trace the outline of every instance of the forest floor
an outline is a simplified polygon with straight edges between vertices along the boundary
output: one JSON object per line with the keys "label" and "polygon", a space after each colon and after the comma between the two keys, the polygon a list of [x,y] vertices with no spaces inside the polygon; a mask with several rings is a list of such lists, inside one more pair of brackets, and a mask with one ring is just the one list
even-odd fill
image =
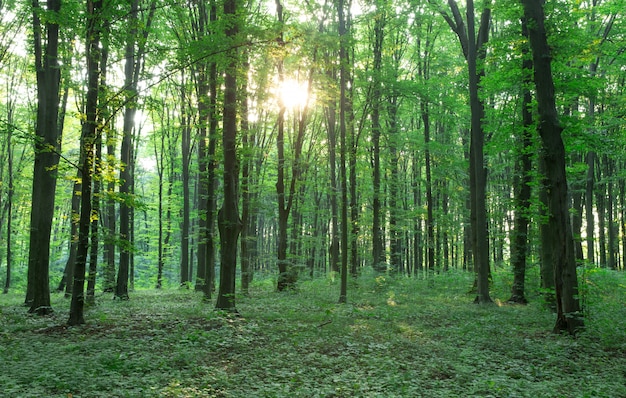
{"label": "forest floor", "polygon": [[256,278],[248,297],[237,297],[238,318],[214,311],[212,304],[203,303],[201,294],[185,290],[135,291],[128,302],[112,301],[108,295],[99,296],[97,305],[86,310],[86,326],[66,328],[69,303],[60,293],[53,296],[54,315],[47,317],[27,316],[22,294],[0,295],[0,397],[451,397],[626,397],[626,274],[595,269],[584,276],[582,297],[586,307],[587,327],[577,338],[550,333],[556,316],[543,304],[537,289],[530,289],[530,305],[506,305],[511,280],[507,272],[496,272],[492,295],[496,304],[483,306],[473,304],[470,273],[452,272],[433,276],[428,280],[366,275],[351,283],[347,304],[337,304],[339,282],[323,278],[301,282],[296,292],[276,293],[273,278]]}

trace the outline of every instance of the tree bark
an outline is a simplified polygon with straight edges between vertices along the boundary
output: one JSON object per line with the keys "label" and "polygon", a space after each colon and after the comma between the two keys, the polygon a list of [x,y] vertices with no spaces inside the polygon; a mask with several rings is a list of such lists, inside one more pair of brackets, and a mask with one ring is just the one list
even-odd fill
{"label": "tree bark", "polygon": [[81,138],[82,163],[80,176],[81,180],[80,213],[78,228],[78,237],[76,249],[76,255],[71,302],[68,323],[71,326],[85,323],[83,311],[85,302],[84,287],[92,213],[92,180],[95,152],[94,154],[97,123],[97,115],[100,75],[99,65],[100,57],[100,32],[101,28],[100,13],[102,6],[102,0],[87,0],[87,20],[86,43],[87,50],[86,54],[87,90],[85,108],[85,120],[82,125]]}
{"label": "tree bark", "polygon": [[338,201],[339,188],[337,182],[337,161],[336,157],[337,139],[336,116],[336,102],[331,100],[327,109],[327,129],[330,170],[330,189],[329,198],[331,210],[330,253],[329,251],[330,263],[330,268],[331,272],[339,272],[340,254],[339,210]]}
{"label": "tree bark", "polygon": [[[516,194],[515,201],[514,226],[511,232],[511,260],[514,277],[509,302],[521,304],[526,304],[525,290],[526,256],[528,248],[528,226],[530,222],[530,212],[532,159],[531,155],[532,145],[532,129],[533,121],[531,108],[532,104],[532,95],[529,87],[532,82],[532,60],[530,56],[530,49],[527,45],[522,48],[523,59],[522,64],[522,135],[517,156],[514,184]],[[524,37],[528,37],[528,31],[526,19],[522,19],[522,33]]]}
{"label": "tree bark", "polygon": [[[238,209],[238,171],[236,145],[237,131],[237,84],[238,52],[236,48],[231,48],[228,54],[228,61],[224,77],[223,133],[222,138],[224,170],[223,179],[224,201],[218,215],[218,226],[220,235],[221,253],[220,281],[216,309],[232,312],[236,312],[235,288],[238,239],[241,227]],[[237,5],[237,0],[224,0],[224,14],[228,21],[226,33],[232,43],[238,34],[238,20],[236,15]]]}
{"label": "tree bark", "polygon": [[[589,265],[595,265],[594,244],[595,228],[594,205],[594,190],[595,168],[596,155],[594,151],[589,151],[586,156],[587,170],[585,196],[585,211],[587,256],[586,259]],[[594,106],[590,105],[590,111]]]}
{"label": "tree bark", "polygon": [[346,9],[344,0],[338,0],[337,6],[339,23],[338,30],[340,45],[339,57],[340,71],[340,108],[339,112],[340,146],[340,170],[341,192],[341,275],[339,303],[347,303],[348,254],[349,241],[348,238],[348,190],[347,165],[347,141],[346,137],[347,131],[347,103],[348,65],[349,60],[348,51],[348,32],[346,20]]}
{"label": "tree bark", "polygon": [[[45,24],[45,33],[39,16],[41,8],[38,0],[33,0],[33,23],[35,60],[37,83],[37,96],[38,102],[35,131],[35,158],[34,162],[28,272],[28,282],[26,300],[30,307],[29,312],[44,315],[51,313],[49,278],[50,241],[56,188],[56,179],[60,148],[59,109],[60,68],[58,61],[59,33],[58,17],[47,18]],[[61,0],[47,0],[47,11],[53,14],[58,14],[61,8]],[[44,42],[42,37],[43,33],[47,34]],[[42,48],[45,42],[45,50]]]}
{"label": "tree bark", "polygon": [[487,44],[491,11],[489,2],[486,2],[481,16],[478,34],[476,34],[474,0],[468,0],[466,13],[467,29],[455,0],[447,0],[452,13],[452,17],[444,14],[445,19],[458,37],[468,65],[468,75],[471,116],[470,149],[470,200],[471,214],[470,219],[472,231],[471,236],[472,251],[474,266],[477,275],[476,279],[477,295],[475,302],[480,303],[490,303],[489,286],[490,272],[486,201],[486,169],[483,150],[484,142],[483,120],[484,116],[484,104],[479,95],[480,80],[484,75],[484,69],[478,69],[478,60],[484,60],[486,53],[482,45]]}
{"label": "tree bark", "polygon": [[554,249],[551,254],[554,264],[557,311],[557,320],[554,328],[555,332],[566,331],[575,335],[584,325],[579,303],[574,244],[569,216],[565,162],[565,149],[561,135],[562,131],[557,115],[551,66],[551,56],[544,24],[545,18],[541,0],[522,0],[525,18],[528,22],[529,37],[533,57],[534,75],[539,115],[539,123],[538,128],[543,144],[545,154],[546,174],[549,184],[548,201],[549,223],[553,225],[556,233],[552,238],[555,242]]}
{"label": "tree bark", "polygon": [[373,55],[373,68],[371,104],[371,133],[373,186],[372,209],[372,265],[375,270],[379,272],[383,272],[387,269],[383,230],[382,227],[382,215],[383,209],[382,205],[380,151],[381,126],[380,115],[382,100],[381,74],[382,72],[382,52],[384,37],[384,32],[386,19],[384,14],[384,10],[378,10],[378,14],[375,19],[374,24],[374,38],[372,51]]}
{"label": "tree bark", "polygon": [[180,271],[180,285],[188,287],[187,283],[190,282],[190,209],[190,175],[191,149],[191,117],[188,112],[191,105],[188,99],[185,87],[187,83],[183,73],[181,79],[181,110],[182,138],[181,142],[182,146],[182,175],[181,173],[183,196],[183,212],[181,226],[181,248]]}

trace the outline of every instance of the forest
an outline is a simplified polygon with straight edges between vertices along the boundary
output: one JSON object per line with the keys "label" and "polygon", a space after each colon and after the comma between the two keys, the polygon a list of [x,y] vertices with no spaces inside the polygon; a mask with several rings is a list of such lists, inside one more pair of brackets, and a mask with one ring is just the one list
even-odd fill
{"label": "forest", "polygon": [[[224,375],[205,365],[215,384],[193,384],[189,372],[159,381],[154,358],[135,364],[131,353],[104,350],[89,367],[118,375],[146,372],[146,379],[132,385],[78,387],[69,380],[93,376],[60,362],[56,368],[74,369],[51,380],[42,372],[31,386],[11,371],[0,377],[0,389],[18,396],[144,396],[251,396],[232,377],[255,380],[258,396],[626,396],[623,385],[613,385],[609,373],[625,376],[626,203],[626,25],[624,0],[305,0],[90,0],[4,1],[0,1],[0,214],[0,331],[4,345],[21,347],[12,353],[2,347],[1,362],[34,363],[27,341],[53,345],[79,359],[70,341],[87,340],[89,353],[106,340],[114,347],[135,333],[188,358],[159,365],[164,369],[204,367],[191,345],[222,356]],[[294,371],[271,382],[228,366],[269,368],[272,346],[297,365],[289,346],[312,363],[327,360],[337,374],[334,388]],[[411,367],[399,352],[422,342],[434,350],[413,353],[423,361],[437,359],[446,364],[400,380],[381,373],[385,368]],[[507,377],[472,379],[470,367],[491,360],[481,351],[490,343],[480,330],[505,338],[491,342],[495,364]],[[468,340],[466,358],[443,348]],[[561,380],[548,361],[563,370],[568,359],[573,367]],[[267,344],[270,352],[252,352],[255,337]],[[522,339],[532,346],[530,363],[524,363]],[[180,338],[175,342],[156,330],[164,328]],[[549,351],[559,344],[572,355]],[[253,356],[249,367],[238,356]],[[425,377],[433,386],[413,384]],[[352,369],[354,360],[369,363]],[[385,339],[385,322],[393,324]],[[534,381],[548,386],[533,390]],[[334,347],[321,348],[324,338]]]}

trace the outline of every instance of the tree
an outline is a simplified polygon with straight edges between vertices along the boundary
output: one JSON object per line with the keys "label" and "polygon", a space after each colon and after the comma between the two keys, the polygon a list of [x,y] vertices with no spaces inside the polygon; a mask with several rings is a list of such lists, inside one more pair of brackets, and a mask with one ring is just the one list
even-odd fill
{"label": "tree", "polygon": [[59,117],[60,66],[58,61],[59,55],[59,16],[62,0],[47,0],[47,12],[56,16],[42,21],[40,17],[42,9],[38,0],[32,2],[35,66],[37,81],[37,97],[38,101],[35,131],[35,156],[33,178],[30,243],[28,269],[28,284],[26,300],[30,307],[29,312],[44,315],[51,313],[49,278],[50,237],[54,212],[57,167],[59,163],[60,140]]}
{"label": "tree", "polygon": [[89,245],[90,230],[92,217],[92,178],[95,161],[95,148],[98,114],[97,116],[100,78],[100,41],[102,0],[87,0],[86,58],[87,84],[87,90],[85,106],[85,120],[82,125],[81,140],[82,163],[80,176],[81,180],[80,215],[78,226],[78,240],[76,250],[76,260],[74,266],[72,296],[68,324],[73,326],[85,323],[83,311],[85,301],[84,286]]}
{"label": "tree", "polygon": [[[119,178],[121,182],[119,193],[123,200],[120,205],[119,228],[120,242],[120,258],[115,292],[115,296],[123,300],[128,300],[128,284],[131,265],[132,243],[132,210],[133,176],[132,172],[134,159],[133,150],[133,132],[135,120],[139,77],[143,67],[143,60],[146,48],[146,41],[156,8],[156,1],[152,0],[148,9],[149,13],[145,21],[141,25],[139,19],[139,0],[132,0],[130,6],[129,21],[130,29],[127,36],[125,48],[124,91],[125,105],[120,159],[121,165]],[[143,26],[142,30],[138,29]]]}
{"label": "tree", "polygon": [[[515,204],[514,228],[511,234],[511,260],[514,276],[511,294],[509,301],[526,305],[525,289],[526,255],[528,248],[528,226],[530,222],[531,177],[532,158],[531,160],[533,119],[531,110],[532,102],[532,94],[529,87],[532,77],[532,60],[529,55],[529,49],[526,45],[522,51],[523,55],[522,66],[523,79],[522,86],[522,102],[521,106],[522,122],[522,129],[520,143],[517,156],[514,183],[516,193]],[[528,37],[527,21],[522,19],[522,32],[524,37]]]}
{"label": "tree", "polygon": [[186,286],[191,280],[190,265],[191,267],[190,254],[190,210],[191,212],[190,167],[192,151],[191,123],[192,125],[191,105],[191,101],[188,97],[184,69],[181,73],[180,93],[181,113],[180,118],[182,134],[182,149],[181,153],[182,159],[182,174],[181,172],[183,195],[183,206],[181,228],[181,236],[180,283],[181,286]]}
{"label": "tree", "polygon": [[472,238],[472,250],[475,269],[477,273],[477,303],[488,303],[492,301],[489,295],[489,253],[486,202],[486,169],[483,150],[484,140],[483,120],[484,116],[484,104],[479,95],[480,80],[484,75],[484,69],[479,66],[479,62],[485,59],[486,52],[484,46],[488,39],[491,10],[489,0],[486,1],[481,15],[478,33],[475,28],[475,12],[473,0],[468,0],[466,13],[467,21],[467,29],[455,0],[447,0],[452,13],[452,17],[444,13],[444,17],[452,29],[457,35],[467,61],[471,118],[470,163],[470,191]]}
{"label": "tree", "polygon": [[386,20],[385,9],[379,10],[377,5],[377,15],[374,19],[372,50],[373,56],[372,72],[371,107],[370,115],[371,123],[371,141],[372,171],[373,175],[372,182],[373,186],[372,205],[372,258],[373,266],[377,271],[382,272],[386,270],[386,257],[384,247],[384,237],[382,225],[382,214],[383,208],[382,204],[380,150],[381,127],[380,117],[382,102],[382,84],[381,80],[382,62],[382,55]]}
{"label": "tree", "polygon": [[347,169],[346,165],[347,161],[347,136],[348,122],[346,119],[348,116],[348,94],[349,68],[349,59],[348,48],[349,32],[347,23],[350,6],[345,4],[344,0],[339,0],[337,4],[338,16],[338,31],[340,44],[339,57],[339,63],[340,67],[339,76],[340,81],[339,85],[340,91],[339,107],[340,153],[341,208],[341,281],[340,288],[339,303],[347,303],[348,256],[348,249],[349,245],[348,234],[348,186]]}
{"label": "tree", "polygon": [[224,161],[223,180],[224,197],[222,206],[218,214],[218,224],[221,252],[219,291],[215,309],[236,312],[235,286],[236,276],[237,248],[241,224],[238,209],[238,171],[236,146],[237,132],[237,84],[238,50],[234,44],[239,31],[237,13],[237,0],[224,0],[224,16],[227,20],[226,36],[231,47],[228,52],[228,59],[224,77],[223,133],[222,138],[223,157]]}
{"label": "tree", "polygon": [[550,255],[554,265],[557,311],[557,320],[554,328],[555,332],[566,331],[575,335],[584,325],[579,303],[574,244],[569,216],[568,188],[565,167],[565,149],[561,135],[563,129],[559,122],[557,114],[551,64],[551,53],[544,24],[545,18],[542,1],[538,0],[522,0],[527,23],[534,68],[534,77],[539,117],[538,129],[543,145],[543,159],[549,187],[547,195],[549,223],[554,226],[555,235],[549,237],[553,242],[553,251]]}

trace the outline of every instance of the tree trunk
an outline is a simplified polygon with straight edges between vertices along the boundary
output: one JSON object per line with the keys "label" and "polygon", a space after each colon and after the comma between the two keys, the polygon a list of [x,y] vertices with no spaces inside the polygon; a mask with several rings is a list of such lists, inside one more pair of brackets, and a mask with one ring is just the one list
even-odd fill
{"label": "tree trunk", "polygon": [[373,187],[372,208],[372,265],[375,270],[379,272],[384,272],[387,268],[382,222],[381,179],[380,150],[381,126],[380,115],[382,100],[381,74],[382,72],[382,52],[386,19],[384,15],[384,10],[378,10],[379,14],[375,19],[374,23],[373,62],[372,94],[371,99],[371,131]]}
{"label": "tree trunk", "polygon": [[101,172],[102,148],[102,142],[101,138],[102,130],[96,136],[94,161],[95,165],[93,184],[92,213],[94,216],[91,221],[91,238],[89,260],[89,265],[87,281],[86,303],[90,305],[95,304],[95,288],[98,263],[99,235],[100,204],[102,176]]}
{"label": "tree trunk", "polygon": [[489,293],[490,268],[489,263],[489,250],[486,205],[486,170],[483,151],[484,141],[484,134],[482,122],[484,118],[484,104],[479,95],[480,80],[484,75],[484,69],[478,69],[478,60],[484,60],[486,53],[483,45],[487,43],[491,10],[489,2],[485,4],[481,17],[478,35],[476,34],[474,8],[473,0],[468,0],[466,13],[467,23],[467,30],[457,4],[454,0],[447,0],[452,13],[452,17],[444,14],[445,19],[458,37],[468,65],[469,98],[471,113],[470,152],[470,172],[471,242],[474,267],[476,273],[477,303],[492,303]]}
{"label": "tree trunk", "polygon": [[[38,102],[35,131],[35,155],[33,177],[32,202],[28,272],[28,283],[26,299],[30,307],[29,312],[44,315],[51,313],[49,278],[50,242],[56,187],[60,148],[59,106],[60,67],[58,63],[59,26],[56,22],[58,17],[46,18],[44,31],[40,17],[41,7],[38,0],[33,0],[33,19],[34,47],[37,83],[37,96]],[[47,0],[47,11],[51,14],[58,14],[61,8],[61,0]],[[46,33],[46,40],[42,38],[42,33]],[[41,47],[45,44],[45,50]]]}
{"label": "tree trunk", "polygon": [[585,196],[585,212],[586,230],[587,262],[591,265],[595,265],[594,244],[595,228],[594,205],[594,189],[595,169],[596,155],[594,151],[589,151],[586,156],[587,170]]}
{"label": "tree trunk", "polygon": [[7,265],[5,279],[5,284],[3,290],[3,294],[8,294],[11,285],[12,255],[12,229],[13,207],[14,186],[13,167],[13,148],[12,144],[13,122],[13,110],[10,104],[6,107],[8,112],[7,119],[7,135],[6,139],[7,157],[7,174],[8,174],[6,206],[7,213],[6,232],[6,257]]}
{"label": "tree trunk", "polygon": [[584,325],[579,303],[574,245],[569,215],[565,166],[565,150],[561,135],[562,130],[557,116],[551,67],[551,57],[544,24],[545,19],[542,2],[538,0],[522,0],[525,17],[528,22],[529,38],[533,56],[534,75],[539,115],[538,129],[543,143],[545,153],[546,173],[549,184],[548,201],[549,221],[554,227],[556,234],[551,237],[554,242],[554,249],[551,254],[554,264],[557,311],[557,320],[554,328],[554,332],[567,331],[571,334],[577,333]]}
{"label": "tree trunk", "polygon": [[618,269],[618,253],[617,230],[617,226],[615,221],[614,206],[615,196],[613,191],[614,187],[613,179],[614,177],[614,160],[605,155],[605,175],[607,179],[607,203],[606,210],[608,229],[608,238],[607,251],[608,255],[607,262],[607,267],[614,270]]}
{"label": "tree trunk", "polygon": [[189,169],[191,158],[191,117],[187,111],[191,105],[187,97],[185,86],[186,84],[184,73],[182,73],[181,82],[181,100],[182,150],[182,172],[181,176],[182,180],[183,199],[183,215],[181,225],[181,249],[180,272],[180,285],[187,287],[190,280],[190,200],[190,173]]}
{"label": "tree trunk", "polygon": [[[138,16],[139,12],[139,0],[132,0],[128,16],[130,29],[126,41],[125,54],[124,83],[125,103],[120,162],[120,178],[121,184],[119,192],[123,200],[120,204],[119,225],[120,256],[115,293],[115,297],[125,300],[129,299],[129,279],[132,287],[133,277],[132,245],[133,241],[133,203],[134,183],[133,178],[134,160],[133,139],[134,121],[136,113],[137,87],[144,57],[147,36],[153,19],[156,6],[155,0],[150,1],[148,18],[140,24]],[[138,28],[141,24],[142,33],[140,38]]]}
{"label": "tree trunk", "polygon": [[86,54],[87,90],[85,108],[86,118],[82,125],[81,140],[82,163],[80,176],[81,180],[80,213],[78,228],[78,236],[71,302],[68,322],[71,326],[85,323],[83,311],[85,301],[84,288],[92,213],[92,178],[95,154],[94,152],[96,136],[98,103],[100,76],[99,72],[100,48],[100,28],[102,23],[99,16],[102,6],[102,0],[87,0],[87,29],[86,34],[87,50]]}
{"label": "tree trunk", "polygon": [[483,152],[484,142],[483,120],[484,116],[484,103],[478,96],[481,77],[484,76],[484,70],[478,70],[478,60],[484,60],[484,50],[482,46],[486,44],[489,27],[490,9],[486,6],[482,14],[479,35],[475,38],[474,15],[474,9],[473,0],[468,0],[467,5],[468,35],[468,54],[467,58],[469,75],[469,83],[471,118],[471,142],[473,157],[471,161],[474,167],[475,196],[474,197],[476,213],[475,212],[476,233],[474,238],[476,243],[473,251],[474,257],[474,262],[477,272],[477,303],[492,303],[489,293],[489,283],[490,275],[487,219],[486,200],[486,169]]}
{"label": "tree trunk", "polygon": [[[511,260],[514,277],[509,302],[521,304],[527,304],[525,293],[526,256],[528,249],[528,227],[530,220],[532,165],[531,151],[532,145],[532,133],[531,128],[533,124],[532,111],[532,95],[529,87],[532,82],[532,60],[530,56],[530,49],[527,45],[522,48],[522,135],[517,155],[514,185],[516,195],[515,202],[514,226],[511,232]],[[528,31],[526,19],[522,19],[522,33],[524,37],[528,38]]]}
{"label": "tree trunk", "polygon": [[347,87],[349,76],[349,67],[348,42],[349,38],[345,12],[346,10],[344,0],[338,0],[337,6],[339,23],[338,30],[340,45],[339,57],[340,71],[340,107],[339,116],[340,120],[339,124],[340,130],[340,170],[341,192],[341,277],[339,303],[347,303],[348,254],[348,195],[347,160],[347,144],[346,140],[347,128]]}
{"label": "tree trunk", "polygon": [[330,250],[329,254],[330,258],[330,268],[331,272],[339,272],[340,241],[338,196],[339,190],[337,182],[337,169],[336,150],[337,146],[336,127],[336,103],[332,100],[328,106],[327,115],[327,129],[330,170],[330,190],[329,199],[331,207],[331,213]]}
{"label": "tree trunk", "polygon": [[116,134],[112,129],[108,129],[106,138],[107,156],[107,172],[109,176],[106,191],[104,226],[106,230],[104,242],[104,255],[105,263],[103,287],[103,291],[108,293],[115,291],[116,283],[115,278],[116,274],[115,257],[117,235],[116,234],[116,214],[115,195],[116,183],[114,178],[112,178],[115,170]]}
{"label": "tree trunk", "polygon": [[[242,211],[241,219],[242,219],[241,241],[240,245],[241,255],[241,289],[243,294],[247,296],[249,293],[249,284],[252,278],[251,258],[249,251],[249,241],[252,237],[251,222],[252,179],[254,151],[254,137],[248,122],[249,114],[248,101],[247,97],[242,99],[241,104],[241,115],[242,145],[244,154],[242,164],[242,179],[241,183]],[[248,90],[248,79],[247,74],[250,69],[247,50],[243,55],[244,72],[242,78],[241,92],[245,94]]]}
{"label": "tree trunk", "polygon": [[120,204],[119,227],[120,255],[115,296],[123,300],[128,300],[128,286],[131,250],[130,202],[132,189],[131,163],[132,159],[132,130],[134,126],[134,117],[136,113],[136,107],[135,103],[137,92],[136,83],[134,79],[136,64],[135,42],[137,34],[139,0],[132,0],[129,18],[130,31],[126,39],[125,60],[125,81],[124,85],[127,103],[124,114],[120,163],[120,178],[121,184],[119,192],[123,200]]}
{"label": "tree trunk", "polygon": [[[76,179],[73,185],[71,204],[69,248],[69,254],[61,280],[57,288],[58,293],[65,291],[65,298],[71,297],[73,285],[73,277],[77,252],[78,236],[78,227],[80,214],[81,192],[81,170],[78,170]],[[78,164],[82,164],[84,160],[81,158]],[[83,145],[81,141],[81,149]]]}
{"label": "tree trunk", "polygon": [[[421,110],[421,115],[424,126],[424,142],[425,146],[424,153],[425,160],[426,196],[427,215],[426,220],[426,244],[427,258],[426,269],[433,272],[435,268],[434,233],[434,223],[433,206],[432,185],[430,147],[430,124],[428,104],[426,103],[426,99],[422,98],[420,106]],[[427,71],[422,72],[425,81],[427,78]]]}
{"label": "tree trunk", "polygon": [[391,273],[401,272],[402,266],[402,240],[399,223],[401,218],[400,213],[400,181],[399,160],[398,139],[397,122],[398,100],[397,92],[392,94],[387,100],[388,104],[388,147],[390,162],[390,173],[388,186],[389,216],[389,224],[390,256],[389,267]]}
{"label": "tree trunk", "polygon": [[[218,215],[218,224],[220,236],[221,252],[220,282],[216,308],[231,312],[236,312],[235,289],[237,253],[238,239],[241,227],[238,209],[238,171],[236,145],[237,127],[237,82],[236,78],[238,65],[238,56],[236,48],[231,48],[228,54],[228,61],[224,77],[223,140],[222,138],[224,170],[223,179],[224,201]],[[227,36],[231,41],[235,39],[238,33],[237,0],[224,0],[224,14],[228,22],[226,32]]]}

